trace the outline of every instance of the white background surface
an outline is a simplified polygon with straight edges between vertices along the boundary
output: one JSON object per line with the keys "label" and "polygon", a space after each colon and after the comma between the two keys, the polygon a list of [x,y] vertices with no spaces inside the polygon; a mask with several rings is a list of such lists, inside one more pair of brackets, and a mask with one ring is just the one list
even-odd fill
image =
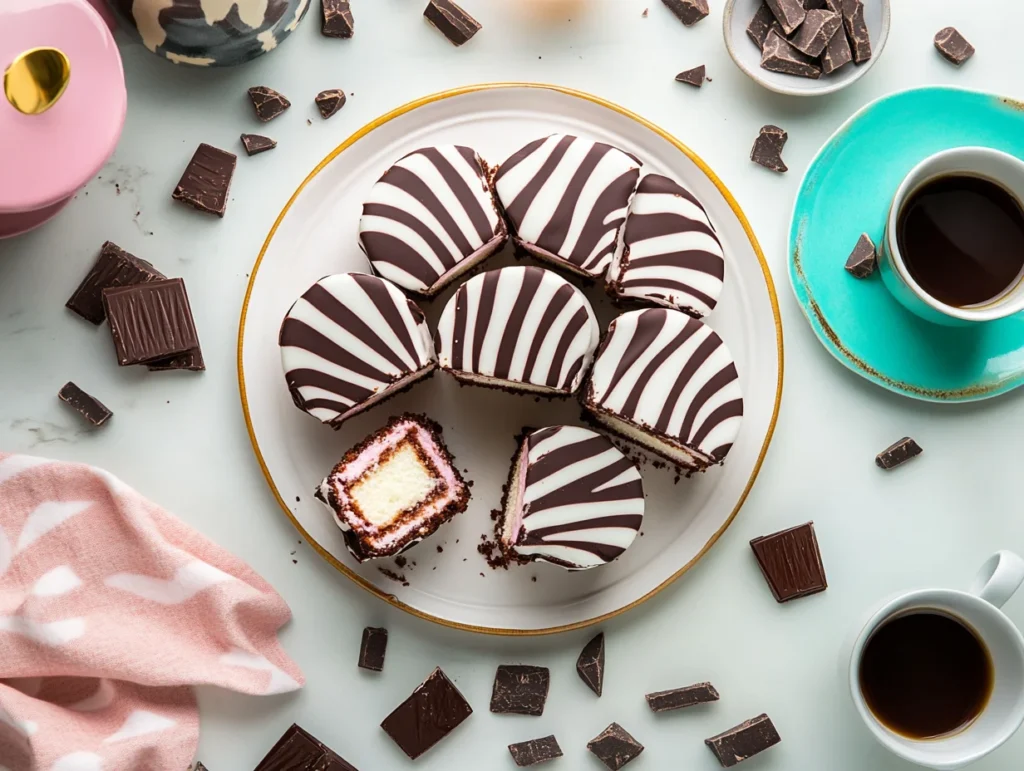
{"label": "white background surface", "polygon": [[[686,29],[656,0],[583,0],[583,8],[541,22],[524,1],[465,0],[485,29],[460,51],[423,23],[419,0],[356,0],[357,34],[351,42],[321,38],[316,7],[281,49],[240,69],[203,71],[175,68],[122,37],[130,98],[126,130],[114,159],[63,214],[43,230],[0,244],[0,447],[102,465],[248,561],[282,592],[296,615],[282,638],[310,681],[300,694],[263,699],[203,691],[200,757],[212,771],[249,771],[291,722],[298,721],[364,771],[413,768],[377,725],[437,664],[444,667],[476,709],[467,724],[414,765],[422,769],[512,769],[505,744],[555,732],[567,755],[551,769],[600,769],[583,745],[615,719],[648,747],[629,771],[717,768],[702,739],[766,710],[784,738],[782,745],[743,765],[745,771],[897,771],[911,767],[886,755],[856,721],[841,672],[840,645],[863,613],[897,590],[926,585],[966,586],[982,558],[1000,547],[1024,552],[1020,494],[1024,394],[960,408],[920,404],[884,392],[846,371],[818,346],[792,298],[784,268],[789,211],[802,172],[819,146],[856,108],[891,90],[930,83],[972,86],[1022,98],[1024,5],[990,0],[977,20],[956,0],[897,0],[887,49],[875,68],[851,89],[812,101],[764,92],[734,67],[722,44],[718,1],[708,19]],[[722,539],[686,577],[646,605],[604,625],[609,653],[604,698],[596,699],[574,675],[574,658],[592,630],[530,641],[472,636],[413,619],[360,591],[301,545],[267,490],[250,449],[239,408],[234,362],[237,321],[247,274],[276,215],[307,172],[348,134],[383,112],[424,94],[467,83],[512,79],[549,81],[606,96],[674,132],[712,166],[744,206],[776,276],[786,333],[786,386],[776,439],[747,505]],[[187,281],[209,368],[202,376],[114,367],[107,330],[85,327],[62,306],[107,238]],[[748,539],[814,518],[831,586],[826,593],[781,606],[773,601],[749,552]],[[263,131],[281,142],[270,154],[240,160],[226,219],[204,216],[171,201],[170,192],[199,141],[236,150],[240,131]],[[494,667],[503,661],[551,666],[552,690],[543,718],[491,715],[487,709]],[[709,708],[653,716],[642,694],[705,679],[713,681],[723,699]],[[90,432],[56,400],[55,392],[69,378],[96,394],[117,412],[107,429]],[[749,145],[764,122],[788,129],[787,175],[779,177],[748,162]],[[386,669],[380,676],[355,668],[360,631],[367,624],[388,626],[391,634]],[[259,83],[281,89],[295,106],[262,130],[253,117],[244,89]],[[888,476],[874,467],[873,454],[906,433],[919,438],[927,455]],[[941,60],[931,45],[935,31],[952,23],[979,51],[960,71]],[[319,89],[345,87],[350,103],[331,120],[322,123],[311,101]],[[1019,769],[1023,735],[975,766],[981,771]],[[713,81],[699,91],[673,82],[674,73],[704,62]],[[1024,599],[1016,596],[1005,609],[1024,624]]]}

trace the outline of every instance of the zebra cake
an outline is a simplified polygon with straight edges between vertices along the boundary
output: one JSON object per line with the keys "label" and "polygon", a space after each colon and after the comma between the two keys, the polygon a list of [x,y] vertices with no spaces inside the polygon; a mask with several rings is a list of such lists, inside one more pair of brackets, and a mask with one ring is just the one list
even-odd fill
{"label": "zebra cake", "polygon": [[582,395],[584,408],[610,430],[689,470],[701,470],[723,461],[737,437],[742,422],[743,402],[737,370],[731,353],[716,332],[702,322],[669,308],[652,308],[624,313],[611,322]]}
{"label": "zebra cake", "polygon": [[512,266],[476,275],[459,287],[442,312],[435,335],[435,342],[440,366],[463,382],[513,390],[558,395],[575,393],[590,365],[599,341],[600,330],[591,306],[582,292],[559,275],[535,266]]}
{"label": "zebra cake", "polygon": [[697,318],[707,316],[716,306],[724,285],[725,264],[722,245],[702,205],[691,192],[667,177],[650,173],[641,179],[635,196],[631,201],[620,245],[606,279],[611,296],[675,308]]}
{"label": "zebra cake", "polygon": [[347,419],[431,373],[436,366],[436,358],[430,334],[422,311],[395,286],[379,277],[356,273],[345,273],[326,277],[316,282],[292,305],[283,321],[279,334],[282,362],[288,387],[296,406],[336,429]]}
{"label": "zebra cake", "polygon": [[376,273],[411,292],[431,297],[460,275],[502,248],[508,238],[506,226],[497,209],[490,182],[490,173],[486,164],[474,150],[465,146],[443,145],[423,148],[406,155],[392,166],[371,189],[359,223],[359,243]]}
{"label": "zebra cake", "polygon": [[642,480],[636,465],[614,446],[608,438],[587,428],[562,425],[535,430],[523,437],[513,465],[498,529],[503,553],[512,559],[545,561],[572,570],[583,570],[607,564],[622,554],[634,541],[642,523],[645,503]]}
{"label": "zebra cake", "polygon": [[495,190],[507,216],[517,246],[532,255],[589,278],[602,278],[612,261],[618,235],[639,177],[641,162],[632,156],[607,144],[562,134],[556,134],[529,143],[500,165],[495,176]]}

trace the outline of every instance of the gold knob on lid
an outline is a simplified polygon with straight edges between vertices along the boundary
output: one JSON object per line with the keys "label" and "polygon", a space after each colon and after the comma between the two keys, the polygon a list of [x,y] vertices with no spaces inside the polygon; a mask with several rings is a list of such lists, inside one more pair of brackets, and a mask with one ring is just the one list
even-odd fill
{"label": "gold knob on lid", "polygon": [[20,112],[27,115],[41,114],[53,106],[64,93],[70,78],[70,63],[66,55],[58,49],[49,47],[40,47],[27,50],[18,55],[4,72],[4,94],[12,106]]}

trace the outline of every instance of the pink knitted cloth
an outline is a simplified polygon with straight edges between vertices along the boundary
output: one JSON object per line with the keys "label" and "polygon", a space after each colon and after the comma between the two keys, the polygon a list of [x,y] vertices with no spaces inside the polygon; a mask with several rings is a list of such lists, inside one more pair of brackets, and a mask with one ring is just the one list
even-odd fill
{"label": "pink knitted cloth", "polygon": [[283,599],[254,570],[103,470],[23,455],[0,455],[0,771],[185,771],[193,759],[198,739],[198,713],[191,685],[211,684],[250,694],[274,694],[298,689],[303,683],[301,672],[280,647],[275,633],[291,616]]}

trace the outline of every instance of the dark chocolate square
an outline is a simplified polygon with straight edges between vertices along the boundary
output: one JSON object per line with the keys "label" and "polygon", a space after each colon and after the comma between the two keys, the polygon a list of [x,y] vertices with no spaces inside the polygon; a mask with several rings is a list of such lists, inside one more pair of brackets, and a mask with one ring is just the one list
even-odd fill
{"label": "dark chocolate square", "polygon": [[824,591],[828,586],[812,521],[802,525],[751,540],[750,544],[763,574],[776,600],[780,603]]}
{"label": "dark chocolate square", "polygon": [[95,426],[102,426],[113,414],[104,404],[81,389],[75,384],[69,381],[58,392],[59,399],[67,404],[80,414],[85,420]]}
{"label": "dark chocolate square", "polygon": [[202,142],[198,147],[172,194],[172,198],[203,212],[214,214],[222,218],[225,213],[230,187],[237,159],[235,155]]}
{"label": "dark chocolate square", "polygon": [[381,628],[366,627],[362,634],[358,664],[360,668],[379,672],[383,670],[385,659],[388,637],[387,629]]}
{"label": "dark chocolate square", "polygon": [[592,753],[611,771],[617,771],[629,763],[644,751],[644,747],[618,724],[613,722],[600,734],[587,744],[588,750]]}
{"label": "dark chocolate square", "polygon": [[102,300],[102,292],[105,288],[129,285],[166,278],[152,264],[133,255],[107,240],[102,246],[97,260],[68,301],[66,307],[94,324],[99,325],[106,317]]}
{"label": "dark chocolate square", "polygon": [[722,767],[729,768],[781,742],[781,738],[767,714],[762,714],[718,735],[705,740],[705,744],[711,749]]}
{"label": "dark chocolate square", "polygon": [[550,685],[550,674],[548,668],[524,665],[500,665],[497,669],[492,691],[490,712],[503,714],[509,713],[538,716],[542,715]]}
{"label": "dark chocolate square", "polygon": [[294,723],[282,736],[254,771],[358,771],[357,769],[313,736]]}
{"label": "dark chocolate square", "polygon": [[720,698],[716,689],[708,681],[681,688],[646,694],[645,698],[651,710],[657,713],[660,712],[677,710],[696,705],[716,701]]}
{"label": "dark chocolate square", "polygon": [[509,745],[508,749],[517,767],[527,767],[539,764],[562,756],[563,754],[554,735],[550,735],[542,738]]}
{"label": "dark chocolate square", "polygon": [[104,290],[103,301],[111,330],[119,365],[124,366],[161,360],[198,348],[199,343],[183,279],[175,278]]}
{"label": "dark chocolate square", "polygon": [[472,714],[472,708],[455,686],[439,667],[401,704],[380,724],[382,728],[411,759],[416,759],[445,737]]}
{"label": "dark chocolate square", "polygon": [[872,50],[869,31],[867,27],[864,15],[864,5],[862,0],[840,0],[845,30],[850,44],[855,64],[861,64],[869,60],[872,55]]}

